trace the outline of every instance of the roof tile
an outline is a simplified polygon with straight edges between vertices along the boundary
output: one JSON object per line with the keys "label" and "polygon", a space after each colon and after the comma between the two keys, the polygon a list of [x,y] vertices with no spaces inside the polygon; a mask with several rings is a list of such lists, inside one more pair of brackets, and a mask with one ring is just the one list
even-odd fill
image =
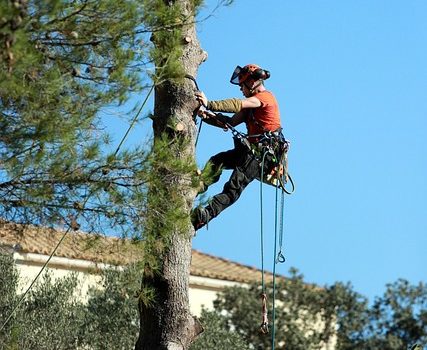
{"label": "roof tile", "polygon": [[[57,250],[55,256],[118,265],[134,262],[141,259],[143,250],[141,244],[135,243],[133,241],[100,235],[88,234],[81,232],[69,232]],[[27,225],[22,225],[4,221],[0,221],[0,245],[18,248],[19,252],[50,255],[53,250],[66,231],[56,230],[50,228]],[[244,283],[261,280],[261,270],[256,268],[204,253],[193,249],[192,254],[191,275]],[[273,276],[270,272],[266,272],[265,279],[270,282]]]}

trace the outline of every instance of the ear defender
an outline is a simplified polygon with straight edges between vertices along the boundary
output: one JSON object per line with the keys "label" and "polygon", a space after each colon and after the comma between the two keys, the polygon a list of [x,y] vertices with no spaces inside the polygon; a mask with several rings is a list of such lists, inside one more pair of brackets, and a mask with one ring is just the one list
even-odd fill
{"label": "ear defender", "polygon": [[258,80],[260,79],[265,80],[269,78],[270,76],[270,72],[261,68],[254,70],[251,75],[253,79]]}

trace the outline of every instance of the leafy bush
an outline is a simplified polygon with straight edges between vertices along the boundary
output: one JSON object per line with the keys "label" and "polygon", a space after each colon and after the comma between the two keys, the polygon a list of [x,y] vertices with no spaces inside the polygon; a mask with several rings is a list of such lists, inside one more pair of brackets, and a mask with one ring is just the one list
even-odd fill
{"label": "leafy bush", "polygon": [[231,329],[227,319],[217,312],[202,310],[201,321],[205,329],[203,333],[201,334],[190,348],[190,350],[201,350],[212,349],[219,350],[242,349],[249,349],[250,345],[236,332]]}

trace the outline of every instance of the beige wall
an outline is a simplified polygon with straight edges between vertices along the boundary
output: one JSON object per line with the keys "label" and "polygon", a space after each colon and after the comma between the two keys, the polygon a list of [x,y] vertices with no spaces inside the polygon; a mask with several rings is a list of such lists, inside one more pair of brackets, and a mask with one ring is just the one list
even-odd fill
{"label": "beige wall", "polygon": [[215,279],[196,276],[190,276],[190,287],[189,291],[190,307],[192,314],[199,316],[202,309],[203,308],[210,310],[214,309],[213,308],[213,302],[216,298],[219,291],[226,287],[234,286],[239,283]]}
{"label": "beige wall", "polygon": [[[48,269],[52,274],[53,278],[61,278],[72,272],[76,274],[80,283],[79,292],[81,298],[85,299],[87,292],[89,288],[98,286],[100,282],[100,276],[96,274],[96,270],[107,268],[110,266],[103,264],[97,264],[84,260],[72,259],[57,257],[53,257],[49,263]],[[213,308],[213,302],[216,298],[217,292],[226,286],[231,286],[237,283],[214,279],[195,276],[190,276],[190,287],[189,291],[190,309],[193,315],[199,316],[203,307],[212,311]],[[21,277],[20,286],[20,291],[25,291],[39,272],[49,256],[30,253],[19,253],[15,252],[13,256]]]}

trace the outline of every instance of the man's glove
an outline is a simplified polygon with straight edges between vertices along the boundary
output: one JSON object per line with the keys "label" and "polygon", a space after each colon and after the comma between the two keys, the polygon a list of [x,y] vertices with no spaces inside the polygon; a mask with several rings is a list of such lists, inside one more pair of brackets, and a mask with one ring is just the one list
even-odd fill
{"label": "man's glove", "polygon": [[223,114],[219,113],[216,113],[214,118],[219,122],[225,125],[226,127],[226,125],[231,123],[232,118]]}
{"label": "man's glove", "polygon": [[227,129],[227,124],[230,124],[232,118],[227,116],[220,113],[214,113],[207,110],[199,110],[199,115],[202,119],[205,122],[210,125],[218,127]]}

